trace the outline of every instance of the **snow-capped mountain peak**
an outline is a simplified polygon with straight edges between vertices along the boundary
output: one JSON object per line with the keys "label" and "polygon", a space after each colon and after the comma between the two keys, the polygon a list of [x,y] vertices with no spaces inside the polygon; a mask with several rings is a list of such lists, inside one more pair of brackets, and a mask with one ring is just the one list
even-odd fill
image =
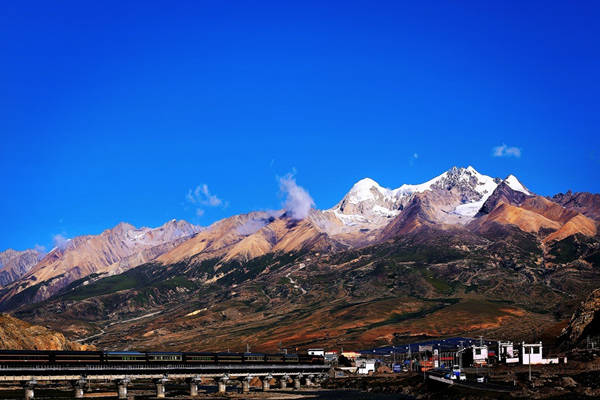
{"label": "snow-capped mountain peak", "polygon": [[514,175],[510,174],[507,178],[504,179],[504,182],[512,189],[523,193],[527,195],[532,195],[532,193],[517,179]]}
{"label": "snow-capped mountain peak", "polygon": [[[473,166],[465,167],[454,167],[430,180],[420,184],[404,184],[395,189],[388,189],[380,185],[372,179],[366,178],[359,180],[337,205],[328,211],[333,213],[346,225],[355,225],[368,224],[377,226],[382,224],[390,218],[399,214],[406,204],[418,193],[422,193],[426,191],[451,191],[461,200],[454,208],[446,211],[459,217],[473,217],[502,180],[479,173]],[[506,181],[509,186],[526,194],[531,193],[511,174]]]}
{"label": "snow-capped mountain peak", "polygon": [[392,197],[392,191],[379,185],[377,182],[370,178],[364,178],[357,182],[351,189],[345,197],[347,201],[353,204],[357,204],[363,201],[374,199],[381,197]]}

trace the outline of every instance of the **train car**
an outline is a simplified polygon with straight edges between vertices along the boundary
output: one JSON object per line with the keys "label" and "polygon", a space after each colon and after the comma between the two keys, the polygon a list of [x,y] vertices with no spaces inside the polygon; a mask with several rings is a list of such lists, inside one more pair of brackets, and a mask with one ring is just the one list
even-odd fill
{"label": "train car", "polygon": [[299,363],[299,358],[297,354],[285,354],[284,357],[284,361],[286,364]]}
{"label": "train car", "polygon": [[282,353],[278,354],[266,354],[265,357],[266,362],[272,364],[279,364],[284,363],[284,354],[280,354]]}
{"label": "train car", "polygon": [[50,352],[48,351],[21,350],[0,350],[0,365],[19,366],[42,365],[51,363]]}
{"label": "train car", "polygon": [[299,353],[298,356],[299,360],[298,360],[300,364],[312,364],[323,365],[324,363],[324,357],[322,356],[317,355],[313,355],[306,353]]}
{"label": "train car", "polygon": [[142,364],[147,362],[147,358],[146,353],[137,352],[135,351],[109,351],[103,353],[103,362],[109,364]]}
{"label": "train car", "polygon": [[103,357],[103,352],[99,351],[54,351],[50,353],[50,361],[53,363],[64,365],[98,364],[102,363]]}
{"label": "train car", "polygon": [[216,359],[217,363],[223,364],[224,363],[242,363],[243,361],[243,354],[239,353],[235,353],[224,352],[220,353],[216,353]]}
{"label": "train car", "polygon": [[183,360],[185,363],[198,364],[212,364],[216,363],[216,354],[207,352],[187,352],[183,354]]}
{"label": "train car", "polygon": [[265,361],[265,354],[261,353],[244,353],[243,356],[243,362],[246,363],[252,364],[257,363],[264,363]]}
{"label": "train car", "polygon": [[181,363],[183,360],[183,353],[177,352],[146,352],[148,363],[157,363],[161,364],[170,363]]}

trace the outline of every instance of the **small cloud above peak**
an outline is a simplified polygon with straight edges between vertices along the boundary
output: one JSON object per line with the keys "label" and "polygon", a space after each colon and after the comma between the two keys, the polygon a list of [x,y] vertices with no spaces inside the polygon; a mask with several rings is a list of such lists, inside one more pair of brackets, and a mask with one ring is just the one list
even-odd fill
{"label": "small cloud above peak", "polygon": [[63,250],[67,247],[66,246],[70,240],[62,234],[57,234],[53,236],[53,241],[54,247]]}
{"label": "small cloud above peak", "polygon": [[521,156],[521,148],[516,147],[512,146],[507,146],[506,144],[502,144],[502,145],[494,147],[492,150],[492,155],[495,157],[511,157],[520,158]]}
{"label": "small cloud above peak", "polygon": [[284,207],[289,216],[293,219],[300,220],[307,217],[311,209],[315,204],[313,199],[305,189],[297,184],[294,176],[291,172],[285,175],[285,176],[278,178],[281,193],[285,195]]}
{"label": "small cloud above peak", "polygon": [[228,202],[224,201],[216,195],[211,193],[209,189],[207,184],[202,184],[193,189],[189,189],[186,198],[187,202],[191,204],[196,206],[196,215],[199,217],[205,213],[204,206],[209,207],[216,207],[221,206],[224,208],[228,206]]}

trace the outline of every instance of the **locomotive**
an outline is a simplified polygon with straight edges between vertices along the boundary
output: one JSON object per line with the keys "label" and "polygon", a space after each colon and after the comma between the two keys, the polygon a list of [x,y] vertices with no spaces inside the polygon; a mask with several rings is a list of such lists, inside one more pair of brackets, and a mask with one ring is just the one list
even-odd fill
{"label": "locomotive", "polygon": [[304,364],[324,365],[324,356],[310,355],[306,353],[286,354],[280,353],[276,354],[260,353],[241,353],[221,352],[217,353],[205,352],[148,352],[126,351],[46,351],[24,350],[0,350],[0,366],[31,366],[54,365],[74,366],[91,365],[154,365],[177,364],[193,365],[230,364],[283,364],[287,365]]}

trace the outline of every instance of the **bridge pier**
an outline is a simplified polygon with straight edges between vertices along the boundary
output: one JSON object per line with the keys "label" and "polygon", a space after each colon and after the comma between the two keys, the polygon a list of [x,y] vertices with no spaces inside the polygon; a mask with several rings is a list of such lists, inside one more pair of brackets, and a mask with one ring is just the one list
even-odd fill
{"label": "bridge pier", "polygon": [[273,377],[270,375],[268,375],[262,379],[262,390],[265,391],[269,391],[270,389],[270,381]]}
{"label": "bridge pier", "polygon": [[314,377],[314,375],[309,375],[305,378],[305,382],[306,386],[312,386],[312,380]]}
{"label": "bridge pier", "polygon": [[199,395],[198,394],[198,384],[202,381],[201,378],[202,377],[194,377],[189,380],[189,389],[190,395],[191,397]]}
{"label": "bridge pier", "polygon": [[252,379],[252,377],[248,376],[242,380],[242,393],[249,393],[250,391],[250,382]]}
{"label": "bridge pier", "polygon": [[24,396],[25,400],[30,400],[34,399],[34,388],[36,384],[37,386],[37,381],[33,380],[29,380],[31,381],[26,382],[24,386],[25,391]]}
{"label": "bridge pier", "polygon": [[286,375],[285,375],[280,378],[279,385],[281,389],[285,389],[287,388],[288,378],[290,378]]}
{"label": "bridge pier", "polygon": [[218,382],[218,392],[221,393],[226,393],[226,383],[229,378],[227,375],[224,375]]}
{"label": "bridge pier", "polygon": [[163,378],[155,380],[156,390],[156,397],[159,398],[165,398],[165,385],[168,380],[165,376]]}
{"label": "bridge pier", "polygon": [[127,399],[127,386],[130,381],[130,380],[126,378],[117,381],[117,385],[118,397],[120,399]]}
{"label": "bridge pier", "polygon": [[295,390],[299,390],[301,387],[301,375],[298,375],[294,377],[294,388]]}
{"label": "bridge pier", "polygon": [[86,386],[87,382],[84,378],[73,382],[74,392],[74,397],[77,398],[83,398],[84,396],[84,390]]}

